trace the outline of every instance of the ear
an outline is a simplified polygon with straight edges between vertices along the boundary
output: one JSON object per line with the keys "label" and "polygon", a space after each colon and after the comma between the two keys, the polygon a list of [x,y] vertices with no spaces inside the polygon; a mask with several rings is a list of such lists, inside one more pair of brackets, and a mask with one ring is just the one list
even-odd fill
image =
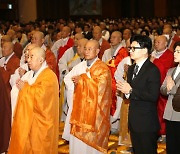
{"label": "ear", "polygon": [[43,37],[42,41],[42,45],[44,43],[45,39]]}
{"label": "ear", "polygon": [[143,54],[148,54],[148,50],[149,49],[146,48],[142,49]]}
{"label": "ear", "polygon": [[40,63],[43,63],[44,62],[44,58],[41,57],[40,59]]}
{"label": "ear", "polygon": [[96,56],[97,56],[100,50],[101,49],[96,49]]}
{"label": "ear", "polygon": [[168,46],[168,42],[166,40],[165,45],[166,48]]}

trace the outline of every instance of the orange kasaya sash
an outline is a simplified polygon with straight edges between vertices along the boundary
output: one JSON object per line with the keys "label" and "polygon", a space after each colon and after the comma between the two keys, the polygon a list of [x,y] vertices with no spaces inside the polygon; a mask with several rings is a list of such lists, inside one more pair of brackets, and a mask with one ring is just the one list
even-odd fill
{"label": "orange kasaya sash", "polygon": [[73,109],[71,115],[70,124],[71,122],[71,134],[79,139],[88,145],[100,151],[105,153],[107,152],[108,144],[108,140],[110,129],[110,118],[111,96],[111,75],[110,71],[106,65],[101,60],[97,60],[90,69],[91,70],[88,70],[91,76],[91,78],[89,78],[86,74],[86,73],[80,75],[80,78],[75,88],[73,102]]}
{"label": "orange kasaya sash", "polygon": [[111,59],[105,63],[108,65],[108,66],[111,72],[112,80],[112,100],[111,111],[111,115],[113,116],[116,110],[116,104],[117,100],[116,93],[116,81],[114,75],[118,65],[122,60],[123,59],[128,56],[128,52],[126,48],[122,47],[121,47],[116,56],[113,56],[112,59]]}

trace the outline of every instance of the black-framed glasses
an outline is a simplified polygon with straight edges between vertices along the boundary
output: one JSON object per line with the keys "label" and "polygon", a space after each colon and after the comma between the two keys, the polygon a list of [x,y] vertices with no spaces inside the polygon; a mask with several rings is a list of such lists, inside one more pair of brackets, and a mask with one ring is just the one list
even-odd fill
{"label": "black-framed glasses", "polygon": [[137,49],[143,49],[143,47],[128,47],[128,51],[132,51],[133,52]]}

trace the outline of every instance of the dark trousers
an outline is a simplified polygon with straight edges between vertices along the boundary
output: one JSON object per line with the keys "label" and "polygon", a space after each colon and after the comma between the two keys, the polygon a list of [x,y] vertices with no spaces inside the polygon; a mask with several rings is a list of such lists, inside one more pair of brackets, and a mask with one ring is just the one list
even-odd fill
{"label": "dark trousers", "polygon": [[131,140],[132,142],[133,150],[135,154],[157,154],[157,132],[134,132],[131,128],[130,130]]}
{"label": "dark trousers", "polygon": [[172,121],[168,121],[167,119],[166,124],[166,144],[167,154],[180,154],[180,122]]}

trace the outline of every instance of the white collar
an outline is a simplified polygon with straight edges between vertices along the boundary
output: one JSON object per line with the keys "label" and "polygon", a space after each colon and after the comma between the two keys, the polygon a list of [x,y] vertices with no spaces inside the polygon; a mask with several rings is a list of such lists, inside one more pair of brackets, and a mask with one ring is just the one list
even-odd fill
{"label": "white collar", "polygon": [[156,58],[159,58],[167,49],[168,48],[164,49],[163,51],[159,51],[159,52],[155,50],[154,53],[154,55],[152,55]]}
{"label": "white collar", "polygon": [[139,66],[138,68],[138,72],[136,73],[138,73],[142,66],[148,58],[146,58],[137,63],[135,64]]}
{"label": "white collar", "polygon": [[[120,43],[114,53],[113,56],[116,56],[118,52],[122,46],[122,44]],[[112,49],[113,49],[113,48],[112,47]]]}
{"label": "white collar", "polygon": [[103,39],[101,37],[99,41],[98,40],[100,47],[102,44]]}
{"label": "white collar", "polygon": [[45,45],[44,44],[41,46],[42,50],[43,48],[45,52],[46,50],[47,49]]}
{"label": "white collar", "polygon": [[14,54],[14,52],[12,52],[7,58],[4,63],[5,64],[7,64],[9,60]]}

